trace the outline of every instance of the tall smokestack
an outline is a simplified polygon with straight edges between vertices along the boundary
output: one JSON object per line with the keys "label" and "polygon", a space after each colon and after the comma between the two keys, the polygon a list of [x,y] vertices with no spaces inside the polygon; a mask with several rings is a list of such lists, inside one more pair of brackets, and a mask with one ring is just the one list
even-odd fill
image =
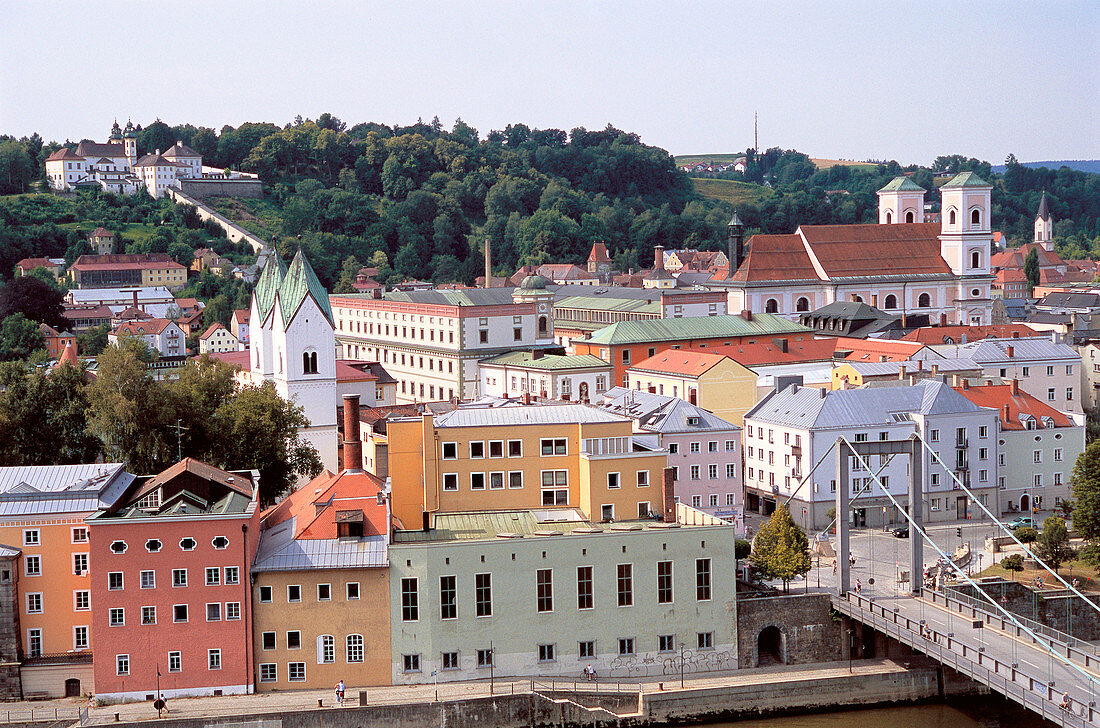
{"label": "tall smokestack", "polygon": [[362,443],[360,437],[360,417],[359,394],[346,394],[343,396],[344,402],[344,427],[343,460],[344,470],[348,472],[362,472]]}
{"label": "tall smokestack", "polygon": [[491,239],[486,237],[484,246],[485,288],[490,288],[491,286],[492,267],[491,246]]}
{"label": "tall smokestack", "polygon": [[654,271],[663,271],[664,269],[663,246],[657,245],[654,249]]}

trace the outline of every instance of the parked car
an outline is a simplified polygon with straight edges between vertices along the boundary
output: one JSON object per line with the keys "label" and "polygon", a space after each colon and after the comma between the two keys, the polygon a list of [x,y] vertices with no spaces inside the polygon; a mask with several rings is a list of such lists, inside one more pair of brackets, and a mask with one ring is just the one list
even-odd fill
{"label": "parked car", "polygon": [[897,538],[909,538],[910,535],[909,530],[909,525],[905,524],[894,528],[891,531],[892,535]]}
{"label": "parked car", "polygon": [[1016,518],[1007,524],[1007,527],[1012,530],[1023,527],[1034,527],[1034,523],[1031,517],[1022,516]]}

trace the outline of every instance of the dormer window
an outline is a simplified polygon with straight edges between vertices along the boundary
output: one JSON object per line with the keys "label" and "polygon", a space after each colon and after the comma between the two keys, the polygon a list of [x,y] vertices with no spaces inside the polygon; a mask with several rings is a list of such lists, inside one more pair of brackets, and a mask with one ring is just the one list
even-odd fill
{"label": "dormer window", "polygon": [[362,510],[351,510],[349,511],[337,511],[336,518],[337,534],[338,538],[362,538],[364,535],[364,514]]}

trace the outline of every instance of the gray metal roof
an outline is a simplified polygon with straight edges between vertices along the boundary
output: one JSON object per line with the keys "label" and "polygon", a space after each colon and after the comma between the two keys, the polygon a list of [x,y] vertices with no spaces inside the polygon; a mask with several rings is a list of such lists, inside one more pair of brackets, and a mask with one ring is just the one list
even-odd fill
{"label": "gray metal roof", "polygon": [[[946,357],[973,359],[983,364],[994,362],[1047,360],[1054,359],[1079,359],[1079,355],[1074,348],[1066,344],[1056,343],[1044,337],[1025,337],[1027,338],[990,339],[955,345],[938,345],[933,348]],[[1013,357],[1008,357],[1008,347],[1013,347]]]}
{"label": "gray metal roof", "polygon": [[944,383],[936,381],[925,381],[909,386],[881,387],[831,391],[797,386],[791,386],[764,399],[745,415],[746,420],[808,429],[815,428],[824,429],[895,425],[894,413],[919,413],[925,415],[938,415],[981,411],[982,409]]}
{"label": "gray metal roof", "polygon": [[612,414],[600,409],[580,404],[568,404],[566,405],[532,405],[457,409],[435,417],[435,427],[511,426],[572,423],[599,423],[628,421],[628,418]]}
{"label": "gray metal roof", "polygon": [[932,361],[924,360],[916,360],[881,362],[847,361],[837,361],[837,365],[849,364],[857,373],[866,376],[897,375],[900,369],[903,365],[908,373],[915,374],[920,372],[931,374],[933,365],[940,374],[965,371],[982,370],[982,365],[973,359],[963,358],[946,358]]}
{"label": "gray metal roof", "polygon": [[0,469],[0,516],[94,511],[113,506],[136,477],[125,471],[122,463],[94,463],[70,465],[5,467]]}
{"label": "gray metal roof", "polygon": [[387,536],[375,536],[347,539],[294,539],[296,518],[291,518],[276,526],[263,530],[252,572],[290,571],[310,569],[388,567]]}
{"label": "gray metal roof", "polygon": [[[473,288],[471,289],[453,289],[414,291],[394,291],[386,293],[384,299],[394,301],[453,306],[479,306],[513,304],[513,288],[493,288],[485,289]],[[333,297],[370,298],[371,294],[340,294]]]}
{"label": "gray metal roof", "polygon": [[[604,394],[603,409],[635,419],[641,429],[666,434],[705,431],[736,431],[742,429],[708,411],[679,398],[619,387],[613,387]],[[695,424],[689,424],[689,419],[695,420]]]}

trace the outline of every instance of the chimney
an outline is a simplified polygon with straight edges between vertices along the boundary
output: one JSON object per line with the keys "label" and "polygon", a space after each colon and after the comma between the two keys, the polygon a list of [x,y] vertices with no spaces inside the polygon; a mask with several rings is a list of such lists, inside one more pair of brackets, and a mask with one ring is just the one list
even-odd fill
{"label": "chimney", "polygon": [[907,369],[905,364],[901,364],[899,368],[899,380],[905,381],[907,374]]}
{"label": "chimney", "polygon": [[540,349],[536,349],[532,351],[532,359],[535,360],[541,359],[544,355],[544,351]]}
{"label": "chimney", "polygon": [[938,364],[933,363],[932,365],[931,363],[931,368],[932,376],[934,376],[938,375],[938,368],[939,370]]}
{"label": "chimney", "polygon": [[133,308],[138,309],[138,291],[134,290],[132,293],[132,304]]}
{"label": "chimney", "polygon": [[826,399],[827,395],[827,390],[824,388],[819,388],[820,398],[822,399]]}
{"label": "chimney", "polygon": [[1002,408],[1001,413],[1001,417],[1003,422],[1009,422],[1010,418],[1010,408],[1008,404],[1004,404]]}
{"label": "chimney", "polygon": [[967,335],[964,331],[961,335],[960,339],[960,343],[965,344],[967,343]]}
{"label": "chimney", "polygon": [[923,371],[923,360],[918,360],[917,362],[918,366],[917,367],[917,371]]}
{"label": "chimney", "polygon": [[343,396],[344,402],[344,425],[343,462],[344,470],[351,473],[362,472],[362,443],[360,437],[360,410],[358,394],[346,394]]}
{"label": "chimney", "polygon": [[672,523],[676,521],[676,508],[674,492],[675,491],[674,468],[666,467],[663,472],[662,493],[662,514],[664,522]]}
{"label": "chimney", "polygon": [[1006,348],[1008,358],[1013,358],[1014,356],[1014,347],[1010,345]]}
{"label": "chimney", "polygon": [[654,271],[664,271],[664,263],[663,254],[664,248],[660,244],[654,247]]}
{"label": "chimney", "polygon": [[1016,339],[1020,338],[1019,337],[1019,331],[1013,331],[1011,335],[1011,338]]}
{"label": "chimney", "polygon": [[970,388],[969,384],[969,380],[964,378],[962,381],[962,389],[967,390]]}
{"label": "chimney", "polygon": [[947,314],[945,313],[941,313],[940,316],[940,326],[946,326],[947,324]]}
{"label": "chimney", "polygon": [[741,311],[741,317],[745,320],[751,322],[752,320],[752,313],[750,309],[746,309]]}
{"label": "chimney", "polygon": [[491,246],[491,239],[487,237],[484,244],[484,264],[485,288],[491,288],[492,267]]}
{"label": "chimney", "polygon": [[1019,379],[1013,378],[1010,383],[1010,391],[1012,396],[1019,396]]}
{"label": "chimney", "polygon": [[784,338],[772,340],[778,347],[780,352],[784,353],[788,353],[789,347],[788,340]]}

